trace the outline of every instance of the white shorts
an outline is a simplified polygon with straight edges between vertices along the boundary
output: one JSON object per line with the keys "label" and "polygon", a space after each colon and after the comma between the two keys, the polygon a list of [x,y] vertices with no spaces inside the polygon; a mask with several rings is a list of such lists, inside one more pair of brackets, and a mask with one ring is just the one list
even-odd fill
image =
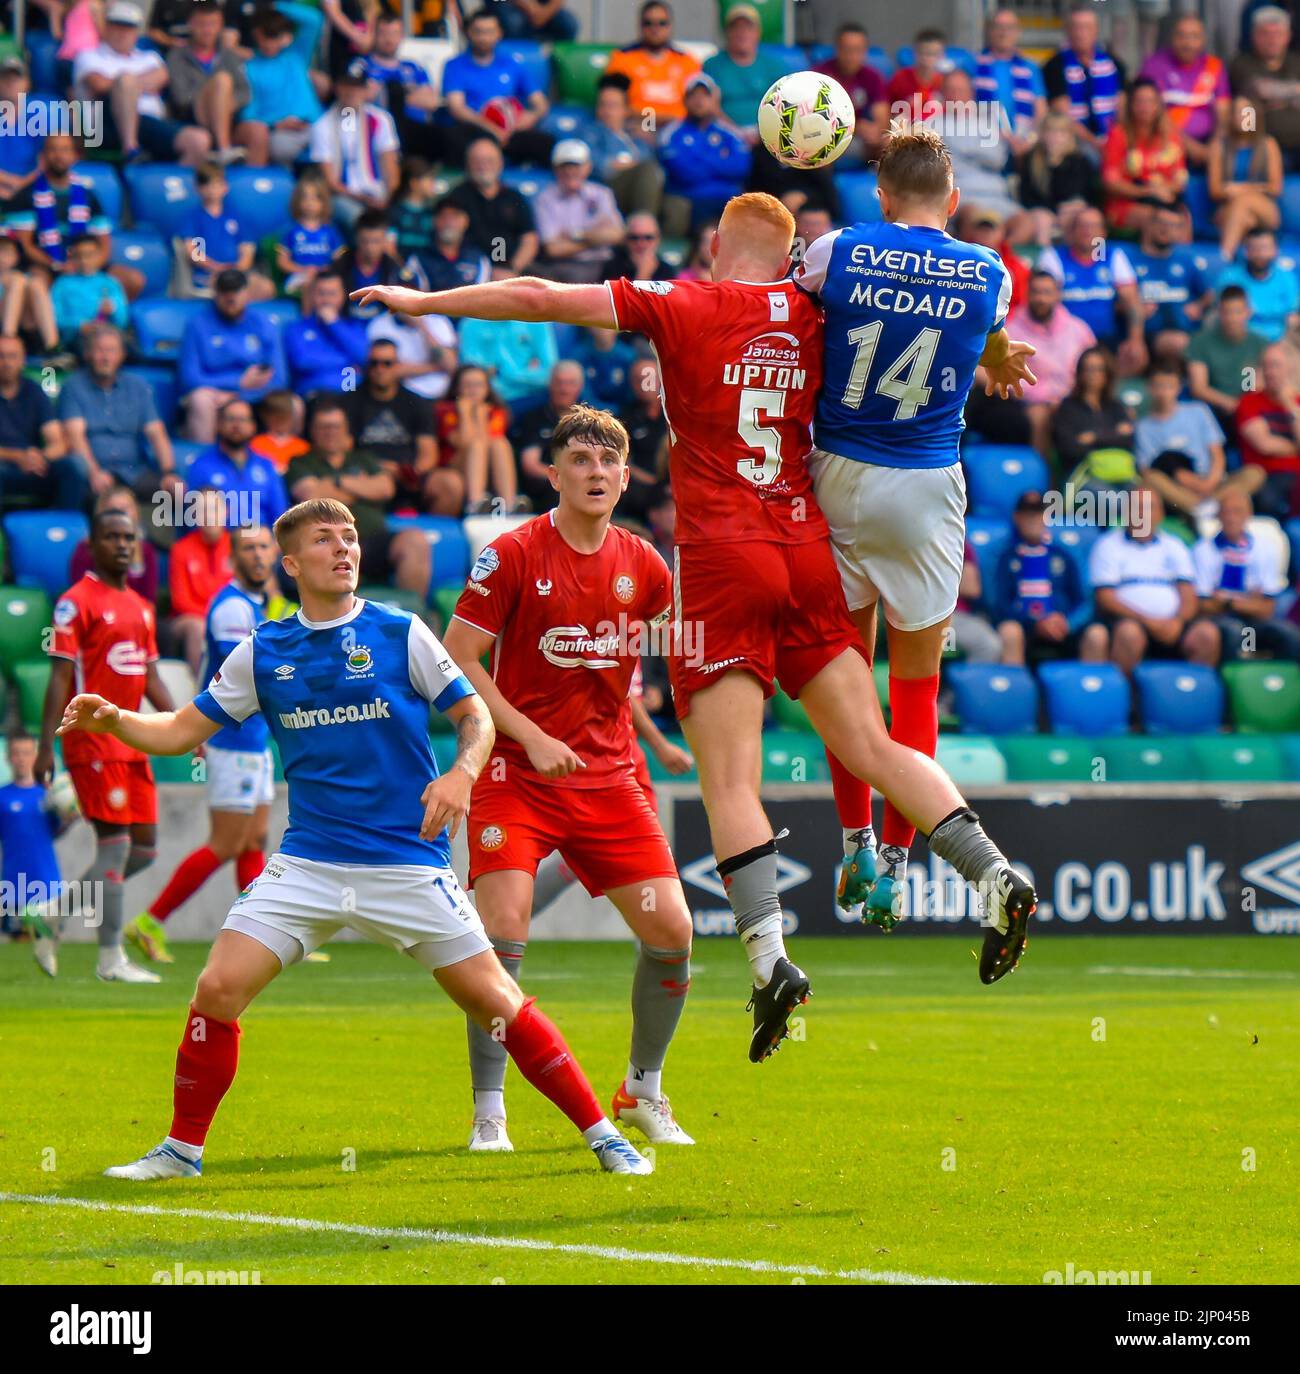
{"label": "white shorts", "polygon": [[254,938],[274,952],[285,967],[320,946],[346,927],[373,941],[409,954],[429,970],[444,967],[492,949],[479,917],[462,890],[452,870],[420,865],[366,866],[337,865],[275,853],[261,874],[236,900],[223,926]]}
{"label": "white shorts", "polygon": [[243,752],[208,745],[205,751],[208,805],[213,810],[241,812],[251,814],[258,806],[269,804],[274,801],[274,762],[270,749],[259,752]]}
{"label": "white shorts", "polygon": [[937,468],[897,468],[857,461],[815,449],[808,459],[817,501],[827,520],[849,610],[855,611],[883,600],[888,623],[903,631],[921,630],[945,621],[955,610],[964,560],[966,491],[960,464]]}

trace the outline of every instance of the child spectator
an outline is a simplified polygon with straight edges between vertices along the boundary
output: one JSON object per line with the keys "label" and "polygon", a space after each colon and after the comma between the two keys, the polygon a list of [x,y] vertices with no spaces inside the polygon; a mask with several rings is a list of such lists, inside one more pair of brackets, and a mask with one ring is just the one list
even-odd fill
{"label": "child spectator", "polygon": [[237,268],[248,277],[249,298],[255,301],[272,299],[275,295],[274,286],[266,277],[252,270],[257,246],[243,231],[238,219],[224,207],[229,188],[224,170],[217,162],[201,164],[195,175],[200,203],[187,218],[182,234],[183,266],[188,270],[190,285],[186,293],[190,298],[211,297],[214,277],[227,268]]}
{"label": "child spectator", "polygon": [[11,781],[0,788],[0,850],[3,854],[2,878],[5,897],[0,903],[0,932],[17,937],[25,926],[35,937],[34,953],[39,965],[51,977],[57,973],[58,910],[61,874],[53,840],[65,827],[43,782],[36,779],[37,740],[22,729],[10,732],[6,745]]}
{"label": "child spectator", "polygon": [[295,186],[290,203],[291,222],[277,247],[277,265],[285,277],[284,289],[287,294],[298,295],[316,273],[329,265],[344,246],[344,241],[332,218],[331,196],[325,182],[317,176],[304,176]]}
{"label": "child spectator", "polygon": [[421,158],[411,157],[403,160],[401,181],[388,211],[389,222],[396,245],[398,257],[404,262],[414,255],[433,250],[435,241],[433,205],[437,199],[437,177],[433,167]]}
{"label": "child spectator", "polygon": [[310,446],[299,432],[298,404],[294,394],[286,389],[267,393],[257,408],[263,431],[255,436],[249,446],[253,452],[270,460],[281,475],[285,474],[292,459],[309,451]]}
{"label": "child spectator", "polygon": [[92,236],[82,236],[69,245],[66,270],[55,280],[51,293],[56,323],[60,339],[69,346],[78,345],[84,331],[94,323],[107,320],[122,329],[128,324],[128,308],[125,293],[120,283],[104,271],[105,257],[101,242]]}

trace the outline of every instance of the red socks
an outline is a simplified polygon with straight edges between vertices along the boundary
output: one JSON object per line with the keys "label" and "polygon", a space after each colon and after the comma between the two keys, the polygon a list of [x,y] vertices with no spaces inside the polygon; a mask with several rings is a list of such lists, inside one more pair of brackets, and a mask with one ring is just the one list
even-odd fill
{"label": "red socks", "polygon": [[827,757],[830,769],[835,803],[840,824],[846,830],[858,830],[872,825],[871,798],[871,786],[852,773],[828,750]]}
{"label": "red socks", "polygon": [[265,857],[263,851],[259,849],[252,849],[241,852],[236,858],[236,872],[237,886],[241,892],[260,875],[265,866]]}
{"label": "red socks", "polygon": [[240,1032],[238,1022],[225,1022],[199,1014],[191,1004],[183,1037],[177,1052],[174,1086],[174,1113],[169,1135],[174,1139],[195,1146],[202,1146],[214,1116],[236,1073]]}
{"label": "red socks", "polygon": [[[890,736],[895,742],[912,748],[933,758],[936,752],[938,735],[938,714],[937,707],[940,679],[939,675],[921,679],[898,678],[891,674],[889,681],[891,716]],[[916,828],[887,801],[880,838],[883,845],[895,845],[905,850],[909,849],[915,838]]]}
{"label": "red socks", "polygon": [[159,921],[164,921],[178,907],[198,890],[223,862],[209,847],[204,846],[191,853],[179,864],[165,887],[149,908],[150,914]]}
{"label": "red socks", "polygon": [[604,1114],[583,1071],[556,1026],[535,1005],[536,999],[529,997],[505,1032],[505,1048],[526,1080],[560,1109],[581,1132],[597,1124]]}

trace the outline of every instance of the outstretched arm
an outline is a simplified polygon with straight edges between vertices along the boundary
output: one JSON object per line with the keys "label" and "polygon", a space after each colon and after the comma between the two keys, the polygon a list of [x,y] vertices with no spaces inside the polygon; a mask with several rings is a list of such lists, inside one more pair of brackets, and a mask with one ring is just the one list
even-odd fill
{"label": "outstretched arm", "polygon": [[129,746],[147,754],[170,756],[188,753],[215,734],[221,727],[218,722],[211,720],[190,703],[173,712],[162,712],[147,716],[121,709],[102,697],[92,694],[78,694],[69,701],[56,734],[63,736],[75,730],[110,734]]}
{"label": "outstretched arm", "polygon": [[397,314],[412,316],[438,314],[450,317],[527,322],[549,321],[615,330],[618,326],[610,294],[605,285],[566,284],[533,277],[519,277],[436,292],[421,292],[407,287],[377,286],[351,292],[351,299],[360,305],[379,304]]}

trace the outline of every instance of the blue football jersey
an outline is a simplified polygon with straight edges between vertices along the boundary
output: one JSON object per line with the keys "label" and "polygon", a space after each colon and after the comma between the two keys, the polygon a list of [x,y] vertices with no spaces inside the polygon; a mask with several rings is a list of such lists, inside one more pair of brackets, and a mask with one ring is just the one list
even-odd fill
{"label": "blue football jersey", "polygon": [[276,741],[288,787],[290,817],[279,849],[286,855],[335,864],[382,866],[409,864],[450,867],[450,847],[445,829],[432,843],[421,839],[422,791],[439,774],[428,737],[429,704],[444,711],[474,691],[442,645],[423,622],[409,613],[358,599],[350,614],[330,622],[311,622],[300,613],[281,621],[265,621],[231,653],[194,705],[223,727],[243,722],[260,709]]}
{"label": "blue football jersey", "polygon": [[[249,592],[233,580],[218,591],[211,604],[207,615],[204,676],[208,683],[239,643],[253,633],[266,618],[264,594]],[[265,719],[259,712],[252,715],[240,725],[224,727],[209,742],[219,748],[243,752],[261,752],[267,748],[269,734]]]}
{"label": "blue football jersey", "polygon": [[795,274],[795,282],[819,298],[825,312],[825,362],[814,430],[817,447],[853,460],[893,467],[941,467],[956,463],[966,401],[989,334],[1003,325],[1010,301],[1011,279],[996,252],[954,239],[942,230],[885,223],[861,223],[819,238],[809,248]]}

